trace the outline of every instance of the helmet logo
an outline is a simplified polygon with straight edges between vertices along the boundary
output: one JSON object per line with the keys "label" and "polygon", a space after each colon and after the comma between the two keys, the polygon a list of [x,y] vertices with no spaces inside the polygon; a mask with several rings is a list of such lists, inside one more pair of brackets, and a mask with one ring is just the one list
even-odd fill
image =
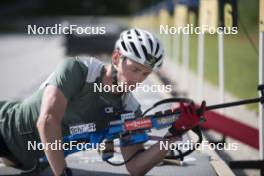
{"label": "helmet logo", "polygon": [[149,67],[153,68],[156,62],[156,58],[149,54],[148,57],[145,62],[145,65]]}

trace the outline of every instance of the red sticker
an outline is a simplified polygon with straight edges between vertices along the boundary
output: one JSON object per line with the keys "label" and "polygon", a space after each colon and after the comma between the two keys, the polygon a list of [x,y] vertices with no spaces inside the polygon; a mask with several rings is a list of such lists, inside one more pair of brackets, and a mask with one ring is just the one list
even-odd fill
{"label": "red sticker", "polygon": [[143,119],[139,119],[131,121],[126,121],[124,125],[125,129],[130,131],[140,129],[151,128],[152,126],[151,120],[148,118],[141,118]]}

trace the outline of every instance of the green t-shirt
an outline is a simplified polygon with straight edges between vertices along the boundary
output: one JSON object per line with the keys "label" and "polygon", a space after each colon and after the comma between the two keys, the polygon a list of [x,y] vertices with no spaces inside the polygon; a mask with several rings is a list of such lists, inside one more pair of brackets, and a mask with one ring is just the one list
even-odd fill
{"label": "green t-shirt", "polygon": [[51,84],[60,89],[68,101],[68,103],[62,124],[62,128],[63,136],[74,133],[74,126],[76,126],[84,124],[95,123],[97,128],[103,128],[105,124],[105,119],[102,112],[104,112],[106,107],[110,107],[113,106],[122,110],[133,111],[137,116],[140,112],[140,105],[131,93],[125,93],[122,95],[114,95],[109,92],[101,92],[95,91],[95,83],[100,84],[102,79],[104,66],[102,62],[94,58],[71,58],[62,61],[55,70],[33,95],[21,101],[11,102],[0,102],[0,132],[4,138],[9,149],[14,155],[24,166],[24,168],[31,168],[36,162],[38,158],[44,156],[44,151],[32,150],[28,150],[28,141],[36,142],[40,142],[38,131],[36,125],[39,115],[43,92],[46,85]]}

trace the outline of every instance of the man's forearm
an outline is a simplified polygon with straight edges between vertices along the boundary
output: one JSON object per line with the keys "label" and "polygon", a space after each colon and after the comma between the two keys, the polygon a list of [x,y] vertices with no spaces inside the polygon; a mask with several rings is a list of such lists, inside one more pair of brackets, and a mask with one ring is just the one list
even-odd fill
{"label": "man's forearm", "polygon": [[[162,161],[166,155],[168,151],[163,148],[160,148],[160,142],[162,141],[159,141],[159,142],[150,147],[150,148],[139,154],[133,159],[129,162],[131,162],[130,164],[136,168],[137,170],[135,175],[142,175],[146,174],[149,170]],[[176,141],[174,140],[170,140],[169,143]],[[166,141],[165,139],[164,141]]]}
{"label": "man's forearm", "polygon": [[[61,129],[61,125],[48,118],[47,117],[47,122],[41,123],[38,124],[38,128],[40,136],[41,142],[44,144],[52,143],[56,141],[57,140],[58,141],[62,139]],[[67,167],[66,166],[63,150],[50,150],[52,149],[47,150],[45,149],[44,151],[48,159],[50,165],[55,175],[60,175],[62,172],[63,168]]]}

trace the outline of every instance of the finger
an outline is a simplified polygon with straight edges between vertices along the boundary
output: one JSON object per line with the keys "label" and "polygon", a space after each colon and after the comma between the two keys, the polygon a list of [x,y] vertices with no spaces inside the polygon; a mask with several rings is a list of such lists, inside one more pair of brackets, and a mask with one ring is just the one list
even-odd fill
{"label": "finger", "polygon": [[176,110],[177,109],[180,107],[176,104],[178,103],[174,103],[173,105],[172,103],[171,109],[174,113]]}
{"label": "finger", "polygon": [[183,102],[180,102],[180,109],[182,114],[186,114],[186,108]]}
{"label": "finger", "polygon": [[202,101],[201,108],[202,108],[202,112],[205,112],[206,110],[206,101]]}

